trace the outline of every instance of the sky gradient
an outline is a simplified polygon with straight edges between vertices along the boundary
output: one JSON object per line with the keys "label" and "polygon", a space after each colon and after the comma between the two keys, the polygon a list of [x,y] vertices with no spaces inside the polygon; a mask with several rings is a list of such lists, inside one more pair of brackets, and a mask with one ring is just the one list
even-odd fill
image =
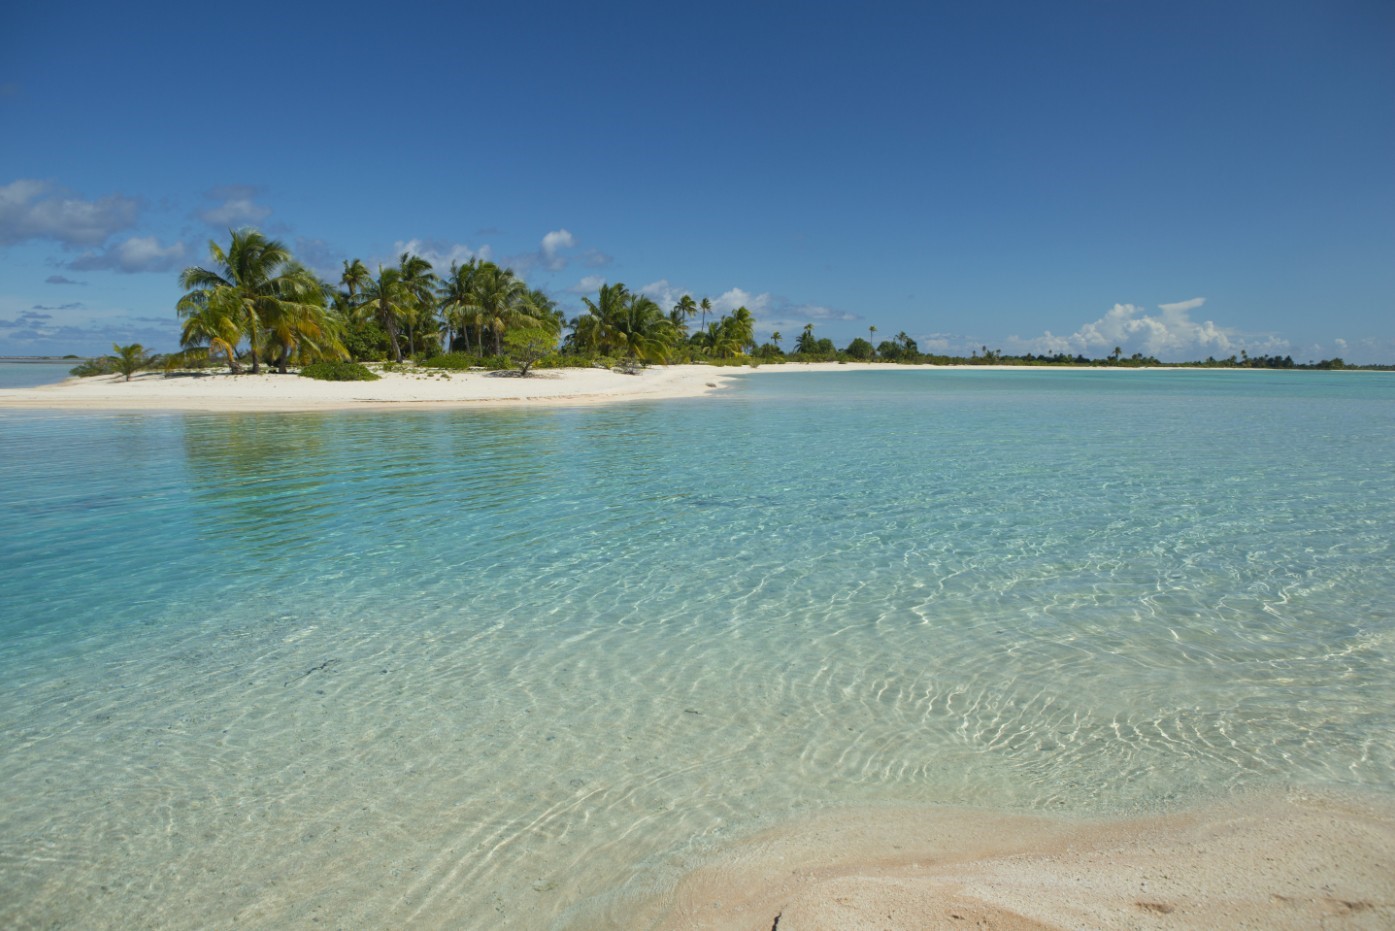
{"label": "sky gradient", "polygon": [[1143,352],[1171,361],[1246,352],[1395,363],[1395,5],[1386,0],[1140,4],[1120,2],[937,4],[550,4],[481,6],[240,4],[236,10],[154,3],[123,7],[61,1],[5,12],[0,52],[0,355],[107,353],[113,341],[177,348],[178,271],[207,261],[208,241],[248,224],[279,238],[321,275],[337,276],[344,258],[387,263],[409,248],[440,266],[477,255],[511,265],[574,313],[602,281],[622,282],[668,303],[685,292],[754,311],[760,335],[813,325],[840,345],[876,326],[879,340],[904,330],[932,351]]}

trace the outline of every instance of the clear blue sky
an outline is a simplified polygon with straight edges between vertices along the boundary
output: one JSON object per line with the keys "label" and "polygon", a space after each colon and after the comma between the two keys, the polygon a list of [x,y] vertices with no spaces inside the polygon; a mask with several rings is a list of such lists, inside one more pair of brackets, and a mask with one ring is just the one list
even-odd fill
{"label": "clear blue sky", "polygon": [[481,254],[512,265],[571,309],[603,279],[669,299],[685,292],[751,308],[762,332],[796,333],[807,321],[841,345],[875,325],[880,339],[904,329],[926,348],[1151,352],[1166,360],[1262,352],[1395,363],[1395,4],[1388,0],[1133,2],[546,4],[113,4],[57,0],[6,10],[0,26],[0,354],[105,353],[114,340],[175,349],[179,269],[206,261],[208,239],[226,240],[229,226],[258,225],[324,274],[351,258],[388,262],[406,247],[439,262]]}

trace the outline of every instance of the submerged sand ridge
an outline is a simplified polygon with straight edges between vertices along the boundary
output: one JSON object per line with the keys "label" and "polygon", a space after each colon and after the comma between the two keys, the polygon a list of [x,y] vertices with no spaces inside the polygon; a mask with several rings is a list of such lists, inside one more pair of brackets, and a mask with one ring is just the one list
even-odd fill
{"label": "submerged sand ridge", "polygon": [[900,931],[904,929],[1217,929],[1395,929],[1395,808],[1383,797],[1295,794],[1248,799],[1178,814],[1126,820],[1090,821],[956,809],[846,811],[814,818],[751,838],[688,875],[670,892],[642,906],[625,926],[673,929],[778,929],[782,931]]}
{"label": "submerged sand ridge", "polygon": [[391,407],[466,407],[586,404],[638,399],[657,399],[699,396],[719,388],[729,376],[709,366],[688,365],[646,368],[633,375],[597,368],[537,370],[524,379],[511,372],[445,372],[417,367],[382,372],[380,380],[368,382],[331,382],[280,374],[234,375],[225,372],[173,375],[149,372],[136,375],[128,382],[120,375],[71,378],[61,383],[33,388],[0,390],[0,408],[276,412],[367,409]]}

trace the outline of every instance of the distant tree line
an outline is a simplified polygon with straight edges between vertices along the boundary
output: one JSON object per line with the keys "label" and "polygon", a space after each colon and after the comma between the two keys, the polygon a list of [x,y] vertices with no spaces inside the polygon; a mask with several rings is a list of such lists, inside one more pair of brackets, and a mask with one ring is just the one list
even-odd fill
{"label": "distant tree line", "polygon": [[[284,244],[251,229],[231,231],[227,247],[210,241],[208,265],[185,268],[178,279],[185,292],[176,305],[182,351],[162,356],[148,354],[141,346],[114,347],[115,355],[82,363],[73,374],[122,373],[127,377],[143,368],[162,367],[170,374],[183,367],[224,364],[230,372],[288,371],[291,365],[329,377],[362,377],[363,373],[329,364],[353,362],[416,363],[441,369],[516,368],[524,375],[536,367],[600,365],[631,371],[650,363],[758,364],[788,362],[875,362],[897,364],[1144,367],[1164,364],[1139,352],[1125,358],[1120,347],[1102,359],[1062,353],[1010,355],[984,345],[967,357],[923,351],[905,331],[877,342],[875,325],[840,349],[808,322],[788,347],[780,331],[758,343],[753,315],[744,305],[720,314],[708,299],[684,294],[669,309],[620,283],[601,285],[594,297],[583,297],[584,311],[570,319],[545,292],[529,287],[512,269],[478,258],[438,271],[423,257],[404,251],[395,263],[369,269],[361,259],[345,260],[337,280],[325,281],[295,259]],[[1350,369],[1340,358],[1299,364],[1288,356],[1250,356],[1243,349],[1238,356],[1187,363],[1182,366],[1288,369]]]}

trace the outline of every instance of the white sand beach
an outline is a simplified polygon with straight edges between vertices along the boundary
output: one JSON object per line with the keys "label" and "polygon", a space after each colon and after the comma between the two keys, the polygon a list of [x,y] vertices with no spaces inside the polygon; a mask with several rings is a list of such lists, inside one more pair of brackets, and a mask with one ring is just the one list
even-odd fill
{"label": "white sand beach", "polygon": [[1257,797],[1167,816],[1107,821],[1072,820],[1022,814],[951,809],[844,811],[751,837],[644,908],[633,926],[678,929],[872,930],[981,928],[1014,931],[1084,928],[1107,929],[1382,929],[1395,927],[1395,818],[1386,799],[1295,792],[1285,795]]}
{"label": "white sand beach", "polygon": [[222,412],[283,412],[414,407],[429,408],[590,404],[624,400],[696,397],[719,388],[731,370],[695,365],[646,368],[634,375],[594,368],[536,370],[524,379],[511,372],[446,372],[424,368],[382,372],[380,380],[368,382],[331,382],[280,374],[239,375],[217,372],[168,376],[155,372],[139,373],[128,382],[120,375],[68,379],[60,383],[33,388],[0,390],[0,408],[108,410],[172,410]]}
{"label": "white sand beach", "polygon": [[981,371],[1126,373],[1144,371],[1187,371],[1183,369],[1108,368],[1084,366],[924,365],[825,362],[766,364],[757,367],[694,365],[652,366],[632,375],[596,368],[541,369],[522,379],[512,372],[448,372],[424,367],[382,371],[380,380],[372,382],[328,382],[272,373],[232,375],[222,370],[166,376],[157,372],[140,372],[128,382],[118,375],[68,379],[56,384],[20,389],[0,389],[0,408],[278,412],[314,411],[403,407],[491,407],[590,404],[630,400],[698,397],[724,387],[733,376],[826,372]]}

